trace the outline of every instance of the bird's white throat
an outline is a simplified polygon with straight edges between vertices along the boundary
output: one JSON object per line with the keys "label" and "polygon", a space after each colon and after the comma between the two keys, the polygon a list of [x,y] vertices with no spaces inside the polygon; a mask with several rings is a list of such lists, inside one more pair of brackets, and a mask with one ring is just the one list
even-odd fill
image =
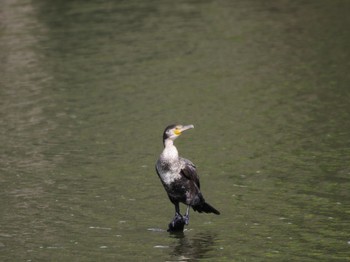
{"label": "bird's white throat", "polygon": [[163,151],[160,156],[160,164],[159,168],[164,170],[158,170],[160,177],[163,182],[164,183],[168,185],[170,184],[177,179],[181,178],[180,171],[179,157],[177,148],[174,145],[172,140],[170,139],[169,139],[165,141],[164,146],[165,146]]}
{"label": "bird's white throat", "polygon": [[161,155],[161,159],[164,161],[169,162],[174,162],[178,160],[178,152],[177,148],[172,144],[174,143],[168,143],[170,144],[166,144],[164,149]]}

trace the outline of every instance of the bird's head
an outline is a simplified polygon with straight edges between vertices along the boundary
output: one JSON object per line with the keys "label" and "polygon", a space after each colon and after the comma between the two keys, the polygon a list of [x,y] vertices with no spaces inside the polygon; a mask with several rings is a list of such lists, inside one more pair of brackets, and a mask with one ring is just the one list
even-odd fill
{"label": "bird's head", "polygon": [[170,140],[173,141],[182,134],[182,132],[186,131],[186,130],[194,128],[194,126],[192,125],[169,125],[164,131],[163,135],[163,139],[164,145],[166,140]]}

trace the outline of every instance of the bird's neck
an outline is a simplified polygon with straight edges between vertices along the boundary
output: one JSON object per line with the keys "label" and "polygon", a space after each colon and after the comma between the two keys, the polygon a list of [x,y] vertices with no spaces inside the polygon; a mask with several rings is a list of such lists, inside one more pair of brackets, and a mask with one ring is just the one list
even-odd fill
{"label": "bird's neck", "polygon": [[164,149],[161,155],[162,160],[165,161],[170,162],[174,162],[178,160],[178,158],[179,158],[177,149],[174,144],[172,140],[169,139],[164,141]]}

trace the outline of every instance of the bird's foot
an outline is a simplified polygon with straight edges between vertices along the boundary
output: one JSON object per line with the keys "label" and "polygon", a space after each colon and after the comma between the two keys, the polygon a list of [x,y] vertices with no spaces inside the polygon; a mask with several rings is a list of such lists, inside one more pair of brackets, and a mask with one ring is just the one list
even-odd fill
{"label": "bird's foot", "polygon": [[189,217],[190,216],[187,215],[183,216],[183,220],[186,225],[190,224],[189,223]]}
{"label": "bird's foot", "polygon": [[183,217],[179,214],[177,214],[172,221],[172,222],[169,223],[167,232],[182,232],[184,230],[184,226],[186,223]]}

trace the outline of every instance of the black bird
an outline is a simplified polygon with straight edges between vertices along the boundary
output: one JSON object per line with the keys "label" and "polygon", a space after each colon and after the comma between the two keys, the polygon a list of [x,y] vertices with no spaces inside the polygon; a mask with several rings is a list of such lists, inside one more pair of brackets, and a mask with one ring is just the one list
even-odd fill
{"label": "black bird", "polygon": [[[170,125],[165,130],[163,134],[163,139],[164,149],[159,158],[156,164],[156,171],[167,193],[170,200],[175,206],[175,216],[173,220],[169,225],[169,231],[183,230],[184,224],[189,224],[189,210],[191,206],[195,212],[213,213],[219,216],[220,212],[206,202],[200,190],[200,184],[195,165],[189,160],[178,156],[178,149],[174,146],[174,140],[182,134],[186,130],[194,128],[194,125]],[[179,205],[180,202],[187,206],[185,217],[181,215]]]}

